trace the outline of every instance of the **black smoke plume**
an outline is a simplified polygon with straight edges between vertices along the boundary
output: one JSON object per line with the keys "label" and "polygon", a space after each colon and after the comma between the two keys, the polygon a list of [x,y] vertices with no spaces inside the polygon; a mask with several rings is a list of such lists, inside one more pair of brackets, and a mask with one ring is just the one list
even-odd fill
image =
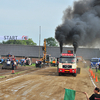
{"label": "black smoke plume", "polygon": [[64,11],[63,19],[62,20],[62,24],[57,27],[55,31],[55,37],[59,43],[60,45],[60,50],[62,53],[62,46],[65,45],[73,45],[74,47],[74,51],[75,53],[79,45],[80,46],[95,46],[95,44],[100,42],[100,0],[78,0],[80,1],[75,1],[74,4],[73,8],[69,7]]}

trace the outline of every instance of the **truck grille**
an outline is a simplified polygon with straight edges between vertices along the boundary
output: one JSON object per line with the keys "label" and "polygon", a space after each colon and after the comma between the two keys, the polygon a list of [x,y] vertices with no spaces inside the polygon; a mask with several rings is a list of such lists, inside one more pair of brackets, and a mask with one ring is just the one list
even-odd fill
{"label": "truck grille", "polygon": [[72,68],[72,65],[63,65],[63,68]]}

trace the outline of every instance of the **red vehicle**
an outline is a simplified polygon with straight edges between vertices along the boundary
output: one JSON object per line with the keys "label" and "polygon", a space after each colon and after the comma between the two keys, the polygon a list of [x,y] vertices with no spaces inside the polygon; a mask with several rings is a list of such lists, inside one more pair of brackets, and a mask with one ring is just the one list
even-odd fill
{"label": "red vehicle", "polygon": [[76,59],[76,55],[73,54],[72,50],[68,50],[68,53],[62,53],[59,59],[59,64],[57,70],[59,76],[60,76],[65,73],[65,74],[70,73],[74,75],[75,76],[77,76],[77,68]]}

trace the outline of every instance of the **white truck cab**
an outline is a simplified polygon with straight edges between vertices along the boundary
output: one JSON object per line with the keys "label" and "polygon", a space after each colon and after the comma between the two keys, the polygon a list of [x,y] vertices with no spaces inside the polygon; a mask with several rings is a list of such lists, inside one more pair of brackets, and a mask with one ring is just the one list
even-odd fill
{"label": "white truck cab", "polygon": [[68,50],[68,53],[62,53],[59,59],[59,64],[57,69],[59,77],[60,75],[61,77],[62,73],[70,73],[74,75],[75,76],[77,76],[77,68],[76,59],[76,55],[73,54],[72,50]]}

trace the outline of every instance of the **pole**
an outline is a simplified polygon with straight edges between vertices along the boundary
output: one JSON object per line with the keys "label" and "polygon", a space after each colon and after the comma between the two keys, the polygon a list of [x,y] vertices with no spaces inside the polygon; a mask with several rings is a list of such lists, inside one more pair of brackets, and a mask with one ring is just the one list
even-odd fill
{"label": "pole", "polygon": [[41,36],[41,26],[39,26],[39,60],[40,58],[40,48]]}

